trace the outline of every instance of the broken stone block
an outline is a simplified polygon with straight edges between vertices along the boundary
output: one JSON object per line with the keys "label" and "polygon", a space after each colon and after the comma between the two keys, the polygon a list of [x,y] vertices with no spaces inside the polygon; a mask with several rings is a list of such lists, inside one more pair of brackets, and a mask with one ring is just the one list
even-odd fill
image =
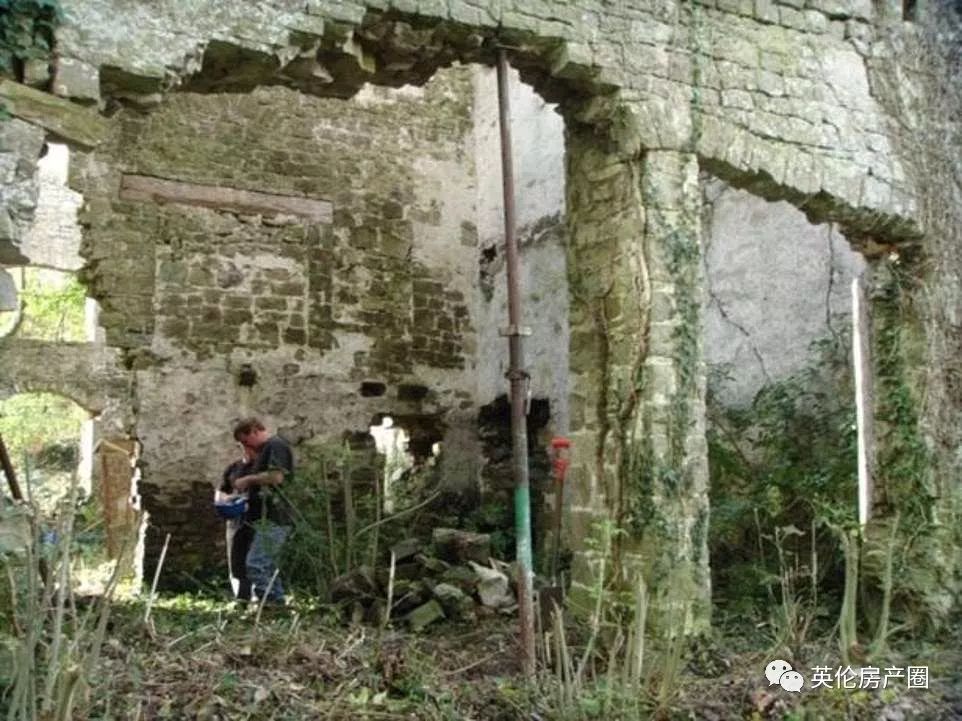
{"label": "broken stone block", "polygon": [[386,607],[386,600],[381,598],[377,598],[366,608],[364,619],[366,623],[378,625],[384,619]]}
{"label": "broken stone block", "polygon": [[394,588],[392,610],[397,613],[402,615],[408,612],[427,601],[430,596],[428,591],[419,582],[415,581],[404,580],[398,581],[396,580]]}
{"label": "broken stone block", "polygon": [[481,603],[485,606],[492,608],[506,607],[514,604],[514,599],[509,590],[509,581],[507,576],[502,572],[475,563],[469,562],[477,577],[477,590]]}
{"label": "broken stone block", "polygon": [[[420,564],[413,562],[396,564],[394,577],[396,583],[401,580],[419,580],[425,571]],[[386,566],[376,569],[376,580],[380,588],[386,589],[390,581],[390,569]]]}
{"label": "broken stone block", "polygon": [[372,569],[366,566],[361,566],[356,569],[340,576],[333,581],[331,591],[332,600],[336,603],[345,600],[352,600],[360,598],[368,598],[377,595],[378,587]]}
{"label": "broken stone block", "polygon": [[445,615],[442,607],[437,600],[433,599],[418,607],[409,613],[405,618],[405,620],[413,631],[419,631],[436,621],[444,619]]}
{"label": "broken stone block", "polygon": [[451,585],[456,587],[467,594],[472,594],[474,591],[478,582],[476,574],[470,569],[464,566],[452,566],[445,571],[440,577],[442,583]]}
{"label": "broken stone block", "polygon": [[0,183],[7,184],[13,183],[17,173],[18,164],[20,160],[16,154],[12,153],[4,153],[0,155]]}
{"label": "broken stone block", "polygon": [[423,546],[422,542],[416,538],[409,538],[398,542],[392,546],[390,550],[394,554],[396,563],[399,563],[413,557],[421,551]]}
{"label": "broken stone block", "polygon": [[416,557],[417,562],[426,573],[437,576],[441,575],[449,568],[448,564],[441,560],[433,557],[422,554],[418,554]]}
{"label": "broken stone block", "polygon": [[95,103],[100,100],[100,78],[98,69],[82,61],[71,58],[61,57],[56,62],[52,86],[53,93],[61,97],[70,98],[84,102]]}
{"label": "broken stone block", "polygon": [[351,625],[358,625],[364,620],[365,614],[364,605],[359,601],[354,601],[350,607],[349,621]]}
{"label": "broken stone block", "polygon": [[455,620],[466,621],[474,618],[474,602],[468,595],[458,588],[452,585],[444,583],[437,583],[433,589],[433,596],[441,605],[447,617]]}
{"label": "broken stone block", "polygon": [[[7,239],[0,238],[0,264],[14,266],[26,265],[30,263],[29,259],[21,253],[19,247],[14,243]],[[7,215],[3,213],[0,213],[0,220]]]}
{"label": "broken stone block", "polygon": [[38,88],[44,88],[50,79],[50,68],[47,61],[39,58],[35,58],[26,60],[23,65],[23,83],[31,87]]}
{"label": "broken stone block", "polygon": [[447,528],[436,528],[433,533],[433,541],[441,558],[456,563],[473,562],[482,564],[487,562],[491,555],[489,535]]}
{"label": "broken stone block", "polygon": [[11,81],[0,80],[0,98],[10,114],[46,129],[51,133],[65,140],[86,148],[96,147],[107,136],[107,122],[89,108],[84,108],[63,99]]}

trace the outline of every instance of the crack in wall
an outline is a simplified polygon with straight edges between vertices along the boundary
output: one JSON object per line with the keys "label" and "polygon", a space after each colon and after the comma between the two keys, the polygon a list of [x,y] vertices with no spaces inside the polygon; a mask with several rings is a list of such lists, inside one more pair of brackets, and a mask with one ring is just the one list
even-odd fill
{"label": "crack in wall", "polygon": [[707,308],[716,307],[722,319],[739,332],[748,340],[749,346],[758,363],[766,383],[771,382],[771,377],[767,369],[763,358],[749,331],[731,317],[721,300],[715,293],[712,280],[713,275],[709,266],[709,261],[713,238],[714,238],[712,224],[715,203],[725,191],[724,189],[709,197],[712,192],[711,183],[703,183],[703,197],[702,230],[701,234],[704,245],[704,251],[702,255],[705,288],[709,301]]}
{"label": "crack in wall", "polygon": [[836,261],[834,241],[834,223],[828,223],[827,234],[828,258],[828,280],[825,297],[825,323],[836,345],[839,340],[839,336],[832,322],[832,296],[834,291],[836,271]]}

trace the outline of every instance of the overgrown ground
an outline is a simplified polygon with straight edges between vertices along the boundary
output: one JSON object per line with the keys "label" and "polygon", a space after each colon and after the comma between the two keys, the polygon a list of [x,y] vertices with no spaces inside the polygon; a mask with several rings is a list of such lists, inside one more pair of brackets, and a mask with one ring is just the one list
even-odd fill
{"label": "overgrown ground", "polygon": [[[189,596],[162,598],[152,609],[150,623],[145,624],[142,602],[117,603],[87,697],[90,709],[73,714],[74,719],[479,719],[659,718],[672,719],[866,719],[962,719],[961,642],[958,632],[938,647],[921,643],[903,643],[881,665],[928,665],[932,688],[907,690],[903,680],[886,690],[807,690],[795,695],[767,683],[763,671],[773,652],[767,627],[741,621],[718,624],[716,638],[693,646],[667,702],[657,713],[654,708],[659,668],[648,669],[650,685],[641,695],[637,716],[604,708],[617,702],[609,697],[601,658],[595,679],[572,704],[559,704],[559,682],[553,669],[543,669],[533,687],[525,685],[516,656],[516,619],[492,614],[471,625],[444,624],[420,634],[362,626],[348,627],[332,608],[300,604],[257,617],[225,602]],[[806,645],[796,667],[840,665],[836,644],[829,637]]]}

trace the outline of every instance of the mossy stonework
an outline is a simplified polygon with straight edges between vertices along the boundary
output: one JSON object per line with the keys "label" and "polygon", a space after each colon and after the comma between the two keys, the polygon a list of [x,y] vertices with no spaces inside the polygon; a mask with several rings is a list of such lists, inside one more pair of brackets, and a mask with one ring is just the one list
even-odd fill
{"label": "mossy stonework", "polygon": [[[463,419],[478,408],[472,378],[479,357],[474,297],[478,273],[471,158],[462,152],[470,131],[470,85],[459,68],[443,74],[411,96],[361,86],[419,84],[453,62],[492,64],[497,43],[507,44],[512,65],[565,116],[570,346],[570,430],[575,443],[569,529],[578,584],[590,580],[590,555],[584,543],[594,519],[610,519],[627,532],[618,558],[665,592],[661,612],[683,612],[688,630],[702,630],[709,622],[704,365],[701,341],[700,169],[762,197],[790,201],[816,222],[833,221],[845,236],[899,249],[910,243],[930,258],[918,296],[920,352],[937,395],[911,397],[942,485],[929,502],[958,529],[958,433],[960,406],[955,330],[959,329],[959,220],[950,212],[951,160],[928,174],[909,138],[916,124],[950,128],[958,139],[958,114],[940,104],[937,122],[915,116],[899,76],[952,78],[952,70],[919,53],[900,57],[899,47],[925,48],[926,27],[902,21],[902,3],[840,0],[709,0],[702,2],[531,2],[527,0],[321,0],[272,2],[66,0],[56,49],[64,69],[52,92],[105,110],[106,140],[82,153],[72,168],[72,186],[85,196],[85,282],[101,303],[108,344],[124,355],[133,430],[142,441],[144,503],[156,515],[150,557],[165,526],[179,532],[178,548],[201,546],[214,530],[195,521],[222,456],[225,433],[192,434],[191,428],[222,428],[239,410],[258,409],[296,439],[366,428],[381,402],[357,396],[360,382],[427,383],[431,390],[409,412]],[[120,193],[125,176],[133,175],[329,202],[332,222],[142,201]],[[30,214],[30,171],[37,143],[1,143],[0,158],[17,171],[0,176],[0,191],[18,201],[0,212],[0,227],[13,247]],[[946,546],[938,561],[945,583],[957,583],[959,553]],[[253,390],[237,387],[236,373],[243,362],[256,367],[260,380]],[[922,104],[946,102],[933,91]]]}
{"label": "mossy stonework", "polygon": [[[74,183],[85,196],[84,279],[101,304],[108,344],[122,349],[136,382],[137,434],[143,444],[141,494],[153,520],[148,536],[148,559],[168,531],[184,540],[185,553],[173,556],[174,571],[199,566],[218,521],[203,514],[210,483],[230,456],[231,420],[244,412],[259,412],[294,441],[365,431],[380,411],[442,417],[474,402],[474,310],[467,301],[475,282],[474,237],[462,229],[471,220],[472,164],[461,160],[470,118],[470,72],[464,68],[442,74],[416,93],[369,90],[349,104],[341,100],[312,98],[284,88],[267,88],[240,95],[176,94],[150,114],[123,110],[112,119],[110,140],[74,166]],[[317,198],[332,202],[331,220],[316,222],[298,216],[157,203],[124,194],[125,179],[134,176],[259,192],[292,199]],[[366,380],[384,384],[386,397],[364,397],[359,390]],[[238,383],[239,368],[248,363],[258,375],[249,391]],[[424,384],[423,398],[401,398],[402,385]]]}

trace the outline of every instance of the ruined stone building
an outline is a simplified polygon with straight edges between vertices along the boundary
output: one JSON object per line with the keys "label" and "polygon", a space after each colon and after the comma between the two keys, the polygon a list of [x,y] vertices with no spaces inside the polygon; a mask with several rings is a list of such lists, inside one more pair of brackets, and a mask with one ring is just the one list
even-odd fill
{"label": "ruined stone building", "polygon": [[[77,272],[98,308],[87,343],[55,344],[9,336],[0,341],[0,396],[41,389],[68,395],[91,414],[104,457],[119,448],[146,513],[146,564],[152,568],[167,532],[173,535],[167,566],[191,572],[210,564],[219,522],[205,511],[212,481],[231,458],[230,426],[237,417],[255,412],[297,445],[364,433],[384,415],[395,417],[423,456],[438,442],[441,474],[452,489],[497,484],[480,427],[506,390],[505,300],[496,96],[491,66],[500,43],[516,69],[512,95],[532,397],[539,416],[535,443],[559,432],[573,439],[566,531],[577,579],[584,576],[584,540],[594,519],[611,518],[628,531],[621,557],[657,584],[681,576],[692,626],[708,623],[711,599],[706,538],[709,517],[705,401],[708,368],[727,365],[734,373],[723,402],[744,404],[763,382],[800,368],[809,343],[846,319],[851,278],[862,277],[870,291],[876,344],[901,332],[891,366],[910,390],[911,419],[931,462],[907,493],[922,500],[931,532],[918,569],[937,591],[927,600],[933,618],[946,614],[957,593],[962,411],[962,189],[957,62],[949,7],[889,0],[571,0],[308,0],[267,2],[64,0],[51,77],[35,79],[40,91],[2,80],[0,97],[13,117],[0,123],[0,259],[8,268],[32,263]],[[75,231],[39,230],[37,165],[46,141],[69,147],[69,196],[77,206]],[[885,495],[887,460],[885,391],[877,388],[876,488]],[[899,510],[891,491],[877,502],[880,523]]]}

